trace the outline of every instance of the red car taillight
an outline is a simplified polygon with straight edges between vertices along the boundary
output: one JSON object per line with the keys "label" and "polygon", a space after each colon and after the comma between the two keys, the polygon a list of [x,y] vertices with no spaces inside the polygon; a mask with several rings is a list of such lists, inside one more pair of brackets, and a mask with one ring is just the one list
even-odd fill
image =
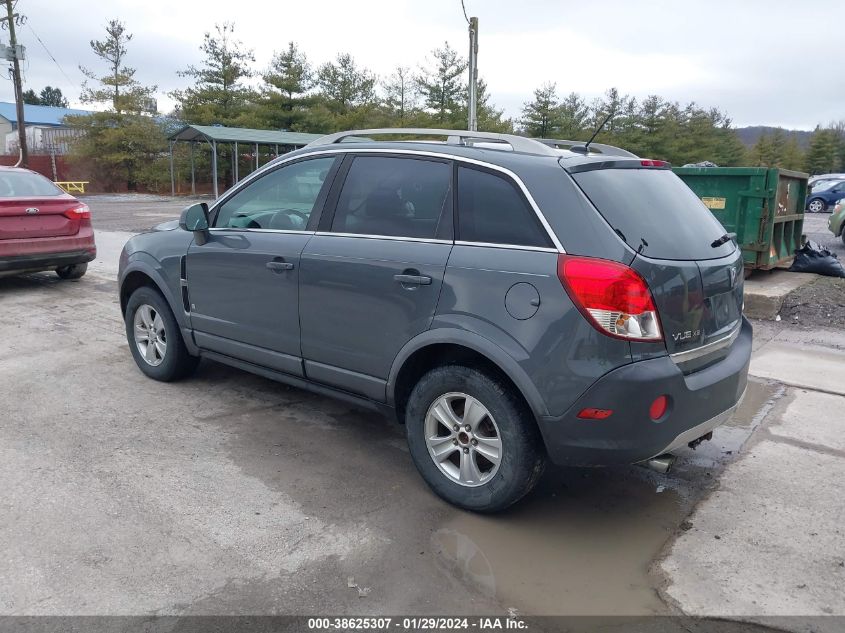
{"label": "red car taillight", "polygon": [[636,271],[622,264],[606,260],[565,255],[559,255],[557,269],[558,277],[574,303],[596,329],[605,334],[627,340],[658,341],[663,339],[655,303],[646,282]]}
{"label": "red car taillight", "polygon": [[70,219],[90,219],[90,208],[85,204],[79,204],[67,210],[62,214]]}

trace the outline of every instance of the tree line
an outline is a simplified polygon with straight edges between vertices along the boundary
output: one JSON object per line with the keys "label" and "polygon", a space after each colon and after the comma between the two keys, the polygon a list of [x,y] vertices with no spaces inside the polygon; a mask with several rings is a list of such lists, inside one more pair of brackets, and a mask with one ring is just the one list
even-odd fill
{"label": "tree line", "polygon": [[[222,23],[203,35],[201,62],[178,71],[187,86],[168,94],[177,104],[167,117],[154,116],[156,86],[143,86],[135,77],[136,69],[125,63],[132,35],[120,20],[109,21],[104,39],[89,42],[101,70],[80,67],[86,78],[80,101],[108,106],[106,111],[87,116],[68,117],[68,123],[82,132],[72,148],[72,158],[92,169],[105,188],[123,183],[160,191],[169,185],[166,135],[181,123],[324,133],[347,129],[402,126],[465,129],[467,124],[467,60],[446,42],[415,67],[400,66],[383,78],[357,63],[351,53],[341,52],[333,59],[317,65],[293,40],[274,54],[265,67],[256,71],[254,53],[237,38],[234,24]],[[602,97],[589,101],[575,91],[561,97],[554,82],[537,88],[517,119],[508,117],[492,101],[482,77],[478,92],[478,130],[524,134],[535,137],[587,140],[606,118],[608,122],[595,140],[624,147],[635,153],[679,165],[707,160],[720,165],[771,165],[813,171],[834,171],[845,166],[845,124],[816,129],[807,153],[785,134],[764,135],[750,151],[740,141],[727,114],[716,108],[705,108],[693,103],[683,104],[654,95],[639,100],[611,88]],[[229,148],[222,147],[221,176],[224,185],[231,181]],[[180,178],[185,176],[187,157],[185,148],[177,148],[175,159]],[[208,160],[202,152],[197,163],[201,177],[208,178]],[[249,156],[235,158],[249,163]]]}

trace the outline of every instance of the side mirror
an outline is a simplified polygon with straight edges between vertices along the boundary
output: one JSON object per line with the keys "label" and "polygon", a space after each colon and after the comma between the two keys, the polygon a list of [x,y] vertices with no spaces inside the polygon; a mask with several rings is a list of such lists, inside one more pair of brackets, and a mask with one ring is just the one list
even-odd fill
{"label": "side mirror", "polygon": [[180,218],[179,225],[182,230],[190,231],[194,233],[197,244],[202,245],[208,241],[209,232],[208,207],[207,203],[203,202],[188,206],[182,212]]}

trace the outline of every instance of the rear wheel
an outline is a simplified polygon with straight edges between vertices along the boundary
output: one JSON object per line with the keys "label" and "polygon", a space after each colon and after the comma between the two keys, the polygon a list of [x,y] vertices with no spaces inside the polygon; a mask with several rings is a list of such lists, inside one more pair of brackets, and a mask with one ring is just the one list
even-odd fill
{"label": "rear wheel", "polygon": [[824,212],[826,208],[826,204],[823,200],[819,198],[815,198],[810,201],[807,206],[808,210],[813,213],[817,213]]}
{"label": "rear wheel", "polygon": [[531,413],[518,395],[508,386],[476,369],[462,366],[448,366],[434,369],[422,377],[410,395],[406,412],[406,430],[411,455],[422,476],[435,493],[456,506],[479,512],[493,512],[503,510],[523,497],[536,485],[545,465],[545,457],[538,429]]}
{"label": "rear wheel", "polygon": [[192,373],[199,359],[189,354],[182,338],[181,331],[170,307],[159,292],[149,287],[142,287],[133,292],[128,301],[125,316],[126,335],[133,358],[141,371],[151,378],[161,381],[173,381]]}
{"label": "rear wheel", "polygon": [[71,265],[59,267],[56,269],[56,273],[61,279],[72,280],[81,278],[87,271],[87,263],[79,263]]}
{"label": "rear wheel", "polygon": [[844,245],[845,243],[845,230],[844,228],[842,232],[840,235],[841,239]]}

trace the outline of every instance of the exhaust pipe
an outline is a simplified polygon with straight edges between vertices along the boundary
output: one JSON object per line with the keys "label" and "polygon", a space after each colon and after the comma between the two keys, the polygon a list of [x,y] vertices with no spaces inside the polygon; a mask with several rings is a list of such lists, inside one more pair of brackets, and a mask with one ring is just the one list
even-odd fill
{"label": "exhaust pipe", "polygon": [[676,456],[667,453],[642,462],[643,465],[656,472],[663,474],[669,473],[676,459]]}

